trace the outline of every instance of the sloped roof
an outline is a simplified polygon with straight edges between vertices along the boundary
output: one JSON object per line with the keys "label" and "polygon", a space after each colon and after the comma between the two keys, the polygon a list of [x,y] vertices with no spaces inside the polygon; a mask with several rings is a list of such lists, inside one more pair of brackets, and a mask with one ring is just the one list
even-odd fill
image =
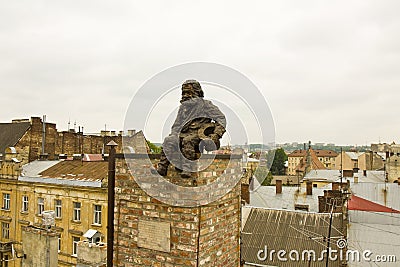
{"label": "sloped roof", "polygon": [[355,183],[351,184],[351,191],[353,194],[378,204],[398,210],[400,210],[400,186],[395,183],[386,183],[382,182],[378,183],[364,183],[358,182],[360,183]]}
{"label": "sloped roof", "polygon": [[276,186],[260,186],[255,190],[250,192],[250,205],[254,207],[268,208],[273,209],[281,209],[290,210],[294,211],[296,205],[304,205],[308,206],[310,212],[319,212],[318,201],[318,196],[324,196],[324,190],[327,190],[331,188],[331,183],[325,188],[313,188],[313,195],[306,195],[306,188],[302,187],[282,186],[282,194],[276,194]]}
{"label": "sloped roof", "polygon": [[36,160],[22,166],[22,171],[21,176],[32,177],[37,177],[41,176],[39,174],[45,170],[48,169],[53,166],[60,162],[60,161],[57,160],[53,161],[46,160],[44,161],[40,160]]}
{"label": "sloped roof", "polygon": [[76,180],[97,181],[102,179],[107,178],[108,172],[108,162],[104,161],[95,161],[91,162],[89,161],[73,160],[71,161],[62,161],[55,165],[47,169],[40,173],[41,176],[45,178],[62,178],[72,180]]}
{"label": "sloped roof", "polygon": [[[278,266],[282,267],[317,266],[325,266],[325,260],[321,261],[316,260],[310,262],[301,260],[302,252],[308,250],[314,250],[316,254],[316,258],[320,257],[322,251],[326,249],[327,244],[326,237],[328,236],[329,228],[330,214],[324,213],[310,213],[268,209],[252,208],[247,218],[241,235],[242,239],[241,252],[242,250],[242,258],[246,263],[253,264],[257,266]],[[288,261],[279,261],[275,252],[272,262],[269,257],[263,261],[259,259],[257,255],[260,250],[264,250],[266,245],[269,253],[272,249],[273,251],[286,250]],[[339,232],[341,228],[341,214],[334,213],[331,230],[331,237],[338,237],[343,236],[343,233]],[[291,250],[299,251],[300,256],[300,261],[291,261],[288,255]],[[341,262],[329,260],[329,266],[340,266]],[[332,249],[338,250],[336,243],[337,239],[332,239],[331,244]]]}
{"label": "sloped roof", "polygon": [[346,154],[353,160],[357,160],[359,156],[363,154],[365,152],[345,152],[345,154]]}
{"label": "sloped roof", "polygon": [[[326,169],[326,168],[319,160],[314,150],[313,149],[309,149],[311,158],[311,169],[314,170],[319,170]],[[307,152],[300,161],[300,162],[296,167],[296,171],[300,171],[303,172],[306,170],[307,162]]]}
{"label": "sloped roof", "polygon": [[348,209],[351,210],[369,211],[374,212],[381,212],[396,213],[400,213],[400,211],[384,206],[379,204],[354,195],[353,194],[351,198],[348,202]]}
{"label": "sloped roof", "polygon": [[29,128],[30,126],[30,122],[22,122],[18,123],[0,123],[0,153],[4,153],[5,149],[8,147],[15,146],[18,141],[25,133]]}
{"label": "sloped roof", "polygon": [[81,160],[90,162],[99,161],[104,161],[103,155],[101,154],[84,154],[83,159]]}

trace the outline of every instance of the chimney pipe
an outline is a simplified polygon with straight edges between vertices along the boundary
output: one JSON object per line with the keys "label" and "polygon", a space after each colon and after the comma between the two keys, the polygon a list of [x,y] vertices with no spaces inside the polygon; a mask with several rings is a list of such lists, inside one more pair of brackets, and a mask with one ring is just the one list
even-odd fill
{"label": "chimney pipe", "polygon": [[276,194],[282,194],[282,180],[276,180]]}
{"label": "chimney pipe", "polygon": [[312,188],[313,186],[312,181],[307,181],[306,184],[306,189],[307,195],[312,195]]}

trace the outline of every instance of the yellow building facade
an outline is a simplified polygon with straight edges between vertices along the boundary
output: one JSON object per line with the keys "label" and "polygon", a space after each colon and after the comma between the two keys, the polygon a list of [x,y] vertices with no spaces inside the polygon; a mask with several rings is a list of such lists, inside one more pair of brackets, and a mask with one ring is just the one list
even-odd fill
{"label": "yellow building facade", "polygon": [[[58,266],[76,266],[77,242],[84,239],[83,234],[90,229],[98,230],[103,236],[102,242],[106,242],[107,206],[107,189],[105,184],[107,173],[107,162],[84,162],[79,160],[77,161],[37,162],[33,162],[22,167],[21,173],[18,177],[1,175],[0,180],[0,193],[2,204],[0,211],[0,223],[1,230],[0,241],[4,244],[11,241],[16,252],[13,256],[10,252],[3,252],[3,258],[9,259],[8,266],[14,267],[21,266],[22,259],[14,257],[22,255],[27,252],[22,251],[22,227],[29,225],[42,227],[42,214],[46,211],[54,211],[55,219],[55,229],[59,235],[59,241]],[[48,167],[36,176],[32,174],[32,170],[44,168]],[[9,162],[2,161],[1,166],[9,168]],[[31,171],[24,174],[25,167]]]}

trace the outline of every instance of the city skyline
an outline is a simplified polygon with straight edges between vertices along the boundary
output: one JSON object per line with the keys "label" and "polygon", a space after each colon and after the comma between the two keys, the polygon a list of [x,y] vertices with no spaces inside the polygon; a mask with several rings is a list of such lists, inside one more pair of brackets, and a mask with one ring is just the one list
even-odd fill
{"label": "city skyline", "polygon": [[[0,15],[1,25],[7,25],[0,28],[1,44],[0,82],[2,95],[2,108],[1,122],[9,122],[13,119],[47,115],[48,121],[56,123],[59,130],[66,130],[68,122],[84,127],[85,132],[94,133],[103,129],[122,130],[126,111],[133,96],[143,83],[162,70],[182,63],[203,61],[223,64],[244,74],[257,86],[267,100],[274,118],[277,143],[313,141],[343,145],[362,145],[381,142],[400,142],[398,135],[400,125],[397,113],[397,100],[400,96],[399,64],[400,48],[398,34],[400,30],[400,18],[396,15],[400,4],[394,0],[378,3],[373,1],[321,2],[302,1],[268,2],[258,1],[246,6],[221,2],[186,3],[153,1],[144,3],[125,1],[110,3],[103,1],[77,3],[66,1],[42,4],[27,1],[17,2],[4,1]],[[159,135],[155,137],[146,133],[150,141],[161,142]],[[205,90],[205,98],[213,94]],[[177,107],[176,99],[170,106]]]}

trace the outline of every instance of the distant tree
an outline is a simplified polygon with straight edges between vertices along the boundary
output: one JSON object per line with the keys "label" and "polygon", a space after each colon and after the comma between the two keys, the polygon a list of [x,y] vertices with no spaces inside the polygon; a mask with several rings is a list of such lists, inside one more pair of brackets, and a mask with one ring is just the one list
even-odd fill
{"label": "distant tree", "polygon": [[154,144],[148,140],[147,139],[147,143],[150,149],[151,153],[152,153],[156,154],[161,153],[161,147]]}
{"label": "distant tree", "polygon": [[[285,162],[286,162],[288,158],[283,148],[279,148],[275,150],[275,154],[273,160],[270,171],[271,171],[272,175],[284,175],[285,173]],[[269,157],[267,156],[267,158],[271,158]],[[269,154],[272,152],[268,153]]]}
{"label": "distant tree", "polygon": [[271,185],[272,179],[273,181],[273,176],[271,172],[268,172],[268,173],[263,182],[262,181],[262,186],[267,186]]}
{"label": "distant tree", "polygon": [[258,166],[258,167],[253,174],[260,183],[264,183],[264,182],[268,175],[269,171],[269,169],[267,167],[263,166]]}

